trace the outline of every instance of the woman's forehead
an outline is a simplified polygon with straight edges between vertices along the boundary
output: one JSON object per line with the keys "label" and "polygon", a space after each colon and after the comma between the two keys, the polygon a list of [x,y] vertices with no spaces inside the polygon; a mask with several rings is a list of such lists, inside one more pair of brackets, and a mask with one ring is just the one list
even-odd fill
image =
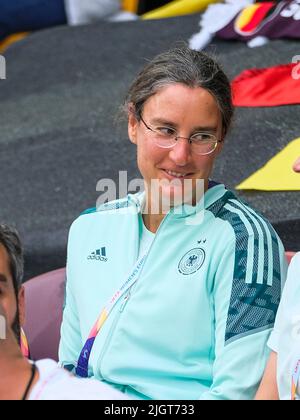
{"label": "woman's forehead", "polygon": [[155,119],[159,118],[174,119],[178,119],[187,118],[194,119],[196,124],[202,124],[209,119],[211,120],[211,124],[217,124],[220,116],[220,111],[217,102],[211,93],[200,87],[191,87],[178,83],[165,86],[149,98],[144,105],[144,113],[147,113],[147,116]]}
{"label": "woman's forehead", "polygon": [[217,104],[215,99],[211,93],[205,89],[201,87],[192,87],[179,83],[174,83],[162,87],[147,100],[145,104],[146,105],[153,103],[157,105],[171,102],[175,105],[179,105],[183,101],[191,102],[191,100],[193,104],[212,106]]}

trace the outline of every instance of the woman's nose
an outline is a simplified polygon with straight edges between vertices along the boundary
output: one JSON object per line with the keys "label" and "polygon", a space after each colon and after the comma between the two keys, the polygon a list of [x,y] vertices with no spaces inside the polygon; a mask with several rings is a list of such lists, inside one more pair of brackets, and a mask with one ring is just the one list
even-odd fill
{"label": "woman's nose", "polygon": [[180,166],[184,166],[188,164],[190,162],[191,156],[191,146],[188,140],[189,139],[179,137],[175,145],[172,149],[170,153],[170,158],[174,161],[176,165]]}

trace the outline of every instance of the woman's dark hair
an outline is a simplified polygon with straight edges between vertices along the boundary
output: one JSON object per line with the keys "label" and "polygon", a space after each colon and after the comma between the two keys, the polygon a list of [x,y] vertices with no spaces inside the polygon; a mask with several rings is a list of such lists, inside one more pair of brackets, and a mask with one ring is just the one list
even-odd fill
{"label": "woman's dark hair", "polygon": [[13,279],[13,284],[16,295],[17,296],[19,290],[22,283],[24,270],[24,262],[23,251],[19,235],[17,231],[13,228],[3,224],[0,224],[0,244],[3,245],[6,250],[8,255],[10,271]]}
{"label": "woman's dark hair", "polygon": [[230,82],[221,67],[213,57],[203,52],[192,50],[185,46],[172,49],[157,56],[147,64],[134,81],[131,86],[125,101],[125,106],[127,111],[134,111],[138,120],[142,114],[144,103],[162,88],[173,83],[181,83],[191,87],[201,87],[209,92],[215,99],[221,112],[224,137],[229,129],[233,116],[234,110]]}

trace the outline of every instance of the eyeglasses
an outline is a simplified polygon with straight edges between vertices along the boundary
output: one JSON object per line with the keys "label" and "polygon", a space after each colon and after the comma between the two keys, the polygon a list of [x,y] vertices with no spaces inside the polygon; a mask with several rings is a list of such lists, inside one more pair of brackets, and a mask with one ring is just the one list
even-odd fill
{"label": "eyeglasses", "polygon": [[152,132],[153,140],[156,145],[162,148],[170,148],[174,147],[177,143],[178,139],[184,139],[188,140],[191,147],[191,152],[200,155],[207,155],[213,153],[217,147],[217,144],[222,142],[222,140],[218,140],[215,135],[209,133],[203,132],[197,132],[192,135],[188,138],[184,137],[178,135],[175,129],[171,127],[165,126],[150,127],[144,120],[141,115],[140,118],[147,129]]}

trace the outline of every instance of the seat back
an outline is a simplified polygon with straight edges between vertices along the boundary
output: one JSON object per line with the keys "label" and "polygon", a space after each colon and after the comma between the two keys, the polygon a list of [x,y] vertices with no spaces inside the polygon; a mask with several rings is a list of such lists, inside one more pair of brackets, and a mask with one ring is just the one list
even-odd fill
{"label": "seat back", "polygon": [[30,353],[32,360],[38,360],[48,358],[58,361],[58,349],[60,337],[60,329],[62,318],[66,274],[64,268],[38,276],[25,283],[26,320],[24,330],[29,343]]}

